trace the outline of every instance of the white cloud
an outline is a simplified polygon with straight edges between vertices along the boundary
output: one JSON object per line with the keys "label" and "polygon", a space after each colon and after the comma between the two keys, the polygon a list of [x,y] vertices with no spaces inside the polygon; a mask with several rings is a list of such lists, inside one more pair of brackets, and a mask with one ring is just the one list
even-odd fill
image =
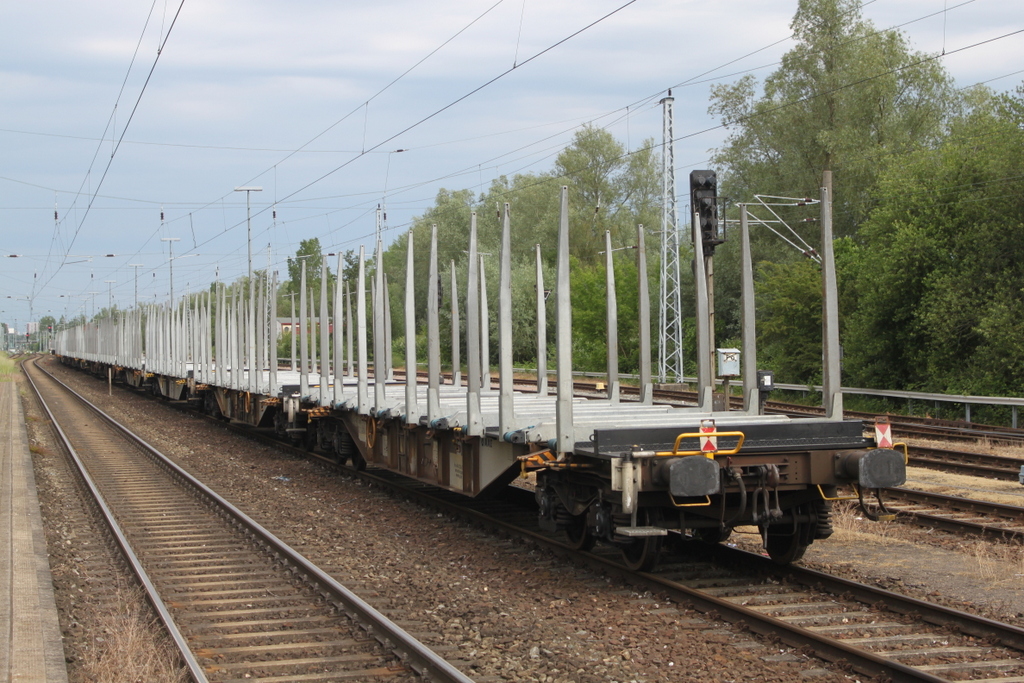
{"label": "white cloud", "polygon": [[[408,221],[441,187],[485,187],[496,174],[549,169],[553,152],[571,139],[570,123],[591,120],[649,97],[656,98],[610,125],[613,133],[635,147],[644,137],[660,138],[660,112],[655,105],[663,90],[786,37],[795,2],[747,0],[651,0],[639,1],[379,149],[413,148],[406,154],[369,154],[331,175],[358,151],[377,144],[619,6],[620,0],[505,1],[364,109],[363,102],[492,5],[493,1],[289,2],[210,0],[200,3],[186,2],[125,139],[216,148],[122,144],[101,191],[105,195],[148,201],[150,205],[102,198],[83,223],[85,198],[72,210],[73,190],[94,191],[109,158],[110,143],[0,132],[0,176],[22,182],[0,181],[0,252],[43,254],[68,242],[81,223],[76,253],[127,253],[127,257],[90,263],[93,279],[118,279],[115,295],[130,290],[127,262],[145,262],[159,274],[149,289],[165,288],[158,206],[163,202],[169,223],[164,232],[190,244],[193,230],[205,256],[181,262],[198,279],[219,265],[222,277],[232,278],[245,266],[244,241],[244,200],[230,190],[252,180],[266,189],[253,203],[261,209],[327,174],[327,178],[279,206],[279,226],[275,230],[267,212],[253,221],[261,237],[275,240],[275,253],[284,254],[301,238],[321,233],[337,244],[372,231],[372,214],[347,225],[390,188],[393,224]],[[87,3],[55,0],[45,3],[6,3],[0,10],[0,129],[97,138],[104,130],[150,7],[110,0]],[[981,0],[903,28],[914,49],[933,52],[956,49],[1015,29],[1023,16],[1016,3]],[[1024,60],[1024,38],[1017,37],[947,56],[942,62],[963,86],[1014,71]],[[120,135],[178,3],[156,6],[115,118]],[[706,113],[708,83],[676,90],[676,133],[683,136],[716,126]],[[868,3],[863,13],[880,27],[898,25],[950,5],[943,0]],[[0,294],[25,294],[44,261],[6,259]],[[680,141],[675,155],[681,165],[702,165],[725,133],[717,130]],[[776,60],[791,44],[786,42],[713,72],[719,77]],[[82,265],[57,278],[41,297],[87,289]],[[357,112],[311,144],[313,152],[294,155],[256,150],[297,148],[353,110]],[[64,223],[54,241],[54,190]],[[1020,76],[992,84],[1011,89]],[[395,188],[426,184],[398,194]]]}

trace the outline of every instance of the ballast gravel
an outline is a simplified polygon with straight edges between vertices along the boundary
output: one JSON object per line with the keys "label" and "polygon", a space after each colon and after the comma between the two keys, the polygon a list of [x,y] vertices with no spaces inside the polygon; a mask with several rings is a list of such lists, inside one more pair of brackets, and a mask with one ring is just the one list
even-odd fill
{"label": "ballast gravel", "polygon": [[821,681],[827,683],[860,679],[816,658],[751,635],[714,617],[578,567],[523,542],[498,537],[363,484],[315,460],[298,457],[251,440],[116,386],[108,397],[106,383],[49,359],[43,365],[73,388],[160,450],[450,661],[475,681],[530,681],[539,683],[692,681],[704,683]]}

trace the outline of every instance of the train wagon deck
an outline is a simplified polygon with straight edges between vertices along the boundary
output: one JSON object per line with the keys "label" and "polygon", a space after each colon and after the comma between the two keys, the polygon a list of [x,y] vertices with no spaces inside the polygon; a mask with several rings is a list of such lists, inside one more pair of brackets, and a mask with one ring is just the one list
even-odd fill
{"label": "train wagon deck", "polygon": [[[463,309],[459,307],[454,269],[449,294],[452,320],[465,324],[466,367],[460,358],[461,334],[452,337],[446,360],[451,376],[442,378],[436,226],[431,240],[426,308],[427,377],[418,377],[413,234],[407,237],[404,369],[394,366],[389,288],[382,268],[375,268],[369,294],[363,249],[355,283],[338,279],[332,293],[321,287],[318,307],[309,295],[303,261],[298,329],[299,356],[282,369],[277,360],[277,282],[264,278],[229,288],[221,285],[169,305],[151,305],[58,332],[54,349],[65,361],[172,399],[194,401],[211,414],[267,429],[360,468],[372,463],[471,496],[483,495],[522,475],[535,474],[541,526],[562,531],[579,548],[600,541],[620,546],[629,565],[644,567],[655,561],[663,539],[674,533],[719,542],[737,525],[758,525],[768,552],[782,563],[798,559],[807,545],[830,534],[829,507],[846,485],[873,518],[886,513],[883,504],[866,505],[865,493],[904,481],[904,454],[878,446],[861,421],[842,419],[838,377],[838,339],[826,329],[825,419],[761,415],[759,399],[771,376],[756,371],[752,315],[744,316],[742,380],[745,404],[743,410],[715,410],[708,321],[698,317],[698,402],[689,408],[653,404],[650,351],[650,311],[642,227],[637,233],[640,282],[639,401],[620,398],[617,354],[609,353],[607,392],[601,399],[573,396],[567,189],[563,187],[555,296],[554,392],[548,388],[546,324],[537,325],[535,380],[513,371],[508,204],[504,216],[497,321],[488,317],[485,276],[478,262],[475,214],[470,220],[469,264]],[[753,286],[744,221],[743,305],[753,310]],[[608,346],[617,350],[614,280],[609,278]],[[547,321],[545,289],[537,248],[536,319]],[[835,305],[830,249],[823,249],[827,308]],[[699,311],[708,311],[702,259],[695,259]],[[490,343],[492,325],[497,331],[497,372],[492,376]],[[321,281],[328,282],[326,257],[321,265]],[[378,242],[375,263],[382,263],[382,244]]]}

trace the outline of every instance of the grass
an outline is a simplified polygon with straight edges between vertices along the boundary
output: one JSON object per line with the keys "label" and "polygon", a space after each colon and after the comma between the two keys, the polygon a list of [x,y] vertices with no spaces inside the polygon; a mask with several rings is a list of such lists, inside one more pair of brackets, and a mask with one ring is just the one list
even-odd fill
{"label": "grass", "polygon": [[81,680],[100,681],[111,683],[136,683],[154,681],[181,683],[191,680],[186,671],[179,663],[177,654],[168,642],[159,643],[155,648],[153,634],[162,631],[162,626],[145,611],[145,598],[141,589],[124,592],[120,590],[114,607],[98,616],[96,632],[80,661]]}
{"label": "grass", "polygon": [[1019,589],[1024,586],[1024,546],[1018,543],[987,543],[979,541],[975,541],[969,551],[976,561],[976,571],[978,576],[997,585]]}
{"label": "grass", "polygon": [[9,356],[4,353],[0,353],[0,381],[10,381],[12,375],[18,371],[17,365]]}
{"label": "grass", "polygon": [[[949,570],[954,573],[976,578],[1000,588],[1018,590],[1024,589],[1024,545],[1016,542],[998,542],[976,537],[960,537],[946,547],[950,551],[967,558],[969,569]],[[890,548],[920,544],[922,529],[913,525],[896,522],[873,522],[865,518],[855,502],[834,503],[832,521],[835,534],[825,542],[831,546],[851,548],[868,544]],[[893,568],[901,564],[899,548],[893,554]]]}
{"label": "grass", "polygon": [[1015,506],[1024,506],[1024,487],[1017,481],[965,476],[941,471],[921,468],[907,468],[907,487],[932,493],[956,496]]}
{"label": "grass", "polygon": [[857,501],[837,501],[833,505],[831,522],[834,530],[834,536],[825,542],[832,543],[859,543],[864,541],[865,537],[870,537],[873,542],[888,545],[894,542],[913,542],[914,527],[894,521],[882,521],[876,522],[866,519]]}

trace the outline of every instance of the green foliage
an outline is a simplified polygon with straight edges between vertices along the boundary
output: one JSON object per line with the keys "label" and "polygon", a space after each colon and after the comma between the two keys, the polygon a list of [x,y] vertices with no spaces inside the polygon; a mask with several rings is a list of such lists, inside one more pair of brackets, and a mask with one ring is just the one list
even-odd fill
{"label": "green foliage", "polygon": [[821,369],[822,338],[821,333],[822,303],[821,273],[816,261],[806,260],[787,264],[764,262],[759,265],[757,295],[760,309],[758,323],[758,343],[759,365],[774,369],[778,381],[792,383],[809,383],[820,377]]}
{"label": "green foliage", "polygon": [[1024,130],[1020,95],[995,97],[982,91],[971,92],[972,109],[952,122],[948,137],[936,149],[922,150],[889,167],[881,181],[880,204],[862,230],[865,240],[856,286],[862,296],[852,319],[848,357],[851,381],[887,388],[912,388],[959,393],[1019,395],[1024,377],[1021,340],[1024,336],[1024,183]]}
{"label": "green foliage", "polygon": [[591,265],[601,261],[597,253],[604,241],[604,233],[610,230],[614,247],[635,240],[635,227],[638,223],[650,225],[657,223],[660,213],[660,176],[652,140],[645,141],[638,152],[627,155],[625,148],[606,131],[588,126],[576,133],[573,143],[558,156],[555,163],[555,174],[569,186],[570,224],[570,252],[582,263]]}
{"label": "green foliage", "polygon": [[[431,225],[438,225],[438,257],[442,296],[440,330],[443,357],[450,358],[450,275],[453,262],[458,276],[460,302],[465,305],[466,269],[470,215],[476,211],[479,252],[483,254],[491,324],[489,329],[491,364],[497,364],[499,351],[497,326],[500,238],[505,202],[510,206],[514,347],[514,363],[527,366],[536,362],[536,247],[542,249],[545,289],[553,290],[561,184],[570,187],[570,248],[573,259],[574,338],[581,346],[573,365],[596,371],[605,368],[605,323],[603,247],[606,229],[613,235],[613,248],[636,244],[636,223],[656,224],[660,215],[660,175],[652,144],[631,155],[607,131],[586,127],[576,134],[573,143],[557,157],[553,173],[497,178],[486,192],[477,198],[470,190],[439,192],[432,207],[414,222],[412,229],[417,330],[425,329]],[[619,279],[620,344],[625,351],[624,359],[635,353],[637,341],[636,267],[618,257]],[[393,241],[383,256],[384,269],[389,278],[389,294],[392,311],[404,311],[408,233]],[[393,314],[394,341],[404,340],[404,317]],[[552,298],[546,320],[549,341],[554,339],[554,310]],[[623,360],[622,372],[635,371],[633,360]],[[467,357],[464,338],[460,355]]]}
{"label": "green foliage", "polygon": [[[291,348],[292,342],[292,333],[289,329],[280,332],[277,338],[276,353],[279,362],[290,362],[292,352]],[[298,355],[298,350],[295,354]]]}
{"label": "green foliage", "polygon": [[731,132],[724,147],[715,151],[714,162],[724,175],[726,195],[746,198],[756,193],[800,197],[817,197],[822,170],[834,171],[836,235],[852,234],[871,208],[880,167],[885,160],[934,143],[943,131],[943,122],[956,105],[951,81],[938,62],[911,50],[903,35],[895,30],[878,30],[861,16],[858,0],[801,0],[792,23],[796,45],[783,57],[781,66],[763,82],[763,95],[758,98],[756,78],[747,75],[734,84],[713,87],[709,112],[721,119]]}
{"label": "green foliage", "polygon": [[[1019,394],[1024,383],[1024,111],[1024,90],[998,97],[981,88],[957,94],[938,62],[912,50],[899,31],[879,31],[862,18],[857,0],[801,0],[792,24],[796,44],[762,85],[751,77],[713,89],[710,110],[728,126],[731,135],[714,156],[722,197],[749,202],[753,193],[818,198],[822,170],[833,172],[833,211],[845,385],[968,393]],[[438,225],[442,355],[449,359],[451,272],[455,271],[464,310],[469,223],[475,210],[492,322],[497,318],[499,241],[504,203],[511,205],[514,362],[529,366],[536,361],[535,256],[538,246],[544,260],[544,288],[553,289],[560,186],[568,185],[575,368],[602,372],[606,362],[604,234],[611,233],[613,250],[635,244],[636,224],[659,225],[660,169],[653,143],[630,155],[608,132],[587,126],[559,156],[550,172],[498,178],[479,196],[468,190],[440,190],[433,206],[413,223],[417,346],[424,351],[430,226]],[[821,379],[821,268],[760,225],[752,233],[756,272],[759,367],[773,369],[779,382],[815,383]],[[714,258],[715,335],[721,347],[739,338],[739,244],[733,233]],[[615,255],[620,371],[637,372],[639,332],[636,260]],[[392,312],[403,310],[408,236],[402,236],[383,254]],[[777,210],[810,245],[820,243],[816,208],[792,207]],[[654,333],[658,324],[656,240],[651,240],[650,263]],[[694,320],[683,325],[687,372],[694,372]],[[693,284],[684,267],[683,311],[692,310]],[[498,359],[497,323],[488,328],[492,366]],[[395,346],[403,349],[404,320],[394,314]],[[544,325],[554,343],[553,298]]]}
{"label": "green foliage", "polygon": [[[719,170],[720,196],[749,202],[755,194],[819,198],[823,170],[833,172],[833,231],[839,237],[854,236],[877,202],[879,178],[883,170],[918,150],[932,148],[942,139],[947,121],[962,105],[940,63],[912,50],[903,35],[893,30],[880,31],[862,17],[858,0],[801,0],[791,25],[796,43],[760,87],[754,76],[745,76],[735,83],[712,87],[709,112],[720,119],[731,132],[724,145],[713,152],[713,166]],[[734,238],[718,249],[715,267],[716,337],[735,336],[739,331],[739,251]],[[755,258],[781,264],[802,262],[803,256],[763,227],[754,226],[751,237]],[[816,224],[803,224],[810,211],[804,208],[779,208],[779,215],[793,225],[811,246],[820,243]]]}
{"label": "green foliage", "polygon": [[288,273],[292,291],[298,291],[300,285],[303,262],[306,268],[306,278],[307,286],[314,285],[318,290],[320,279],[320,267],[322,260],[322,252],[320,243],[318,238],[314,237],[300,241],[300,245],[296,252],[295,257],[288,259]]}

